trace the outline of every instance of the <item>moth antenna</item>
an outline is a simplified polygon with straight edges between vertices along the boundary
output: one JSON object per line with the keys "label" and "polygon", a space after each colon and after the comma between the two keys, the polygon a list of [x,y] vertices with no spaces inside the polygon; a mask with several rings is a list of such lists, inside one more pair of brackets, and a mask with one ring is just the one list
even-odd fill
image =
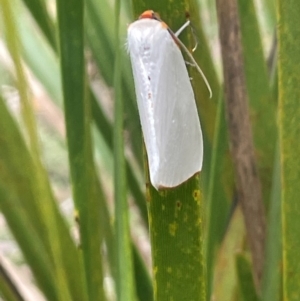
{"label": "moth antenna", "polygon": [[199,42],[198,38],[195,32],[195,29],[192,25],[191,23],[191,30],[192,34],[195,44],[194,49],[193,47],[192,52],[195,52],[196,48],[197,49]]}
{"label": "moth antenna", "polygon": [[198,39],[195,33],[195,29],[191,23],[189,19],[189,14],[186,16],[188,20],[173,34],[177,37],[178,37],[186,27],[191,26],[191,29],[194,41],[195,41],[195,45],[192,50],[193,53],[197,48],[198,44]]}
{"label": "moth antenna", "polygon": [[190,25],[190,20],[188,20],[173,34],[177,37],[181,34],[184,29]]}
{"label": "moth antenna", "polygon": [[181,40],[176,37],[176,40],[178,43],[186,53],[192,61],[198,72],[199,72],[203,79],[209,92],[210,98],[212,97],[212,91],[208,81],[205,75],[202,70],[199,66],[194,58],[187,48],[181,41]]}

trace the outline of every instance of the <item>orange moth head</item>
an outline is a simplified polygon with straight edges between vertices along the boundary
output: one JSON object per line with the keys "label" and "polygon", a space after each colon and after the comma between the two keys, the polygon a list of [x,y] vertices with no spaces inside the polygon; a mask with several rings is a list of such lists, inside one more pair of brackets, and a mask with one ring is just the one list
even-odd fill
{"label": "orange moth head", "polygon": [[161,23],[163,27],[164,28],[168,29],[168,25],[160,19],[160,18],[159,14],[155,12],[152,10],[147,10],[143,12],[139,17],[139,19],[153,19],[161,22]]}
{"label": "orange moth head", "polygon": [[147,10],[143,12],[139,17],[139,19],[152,19],[159,20],[160,22],[160,17],[158,13],[157,13],[152,10]]}

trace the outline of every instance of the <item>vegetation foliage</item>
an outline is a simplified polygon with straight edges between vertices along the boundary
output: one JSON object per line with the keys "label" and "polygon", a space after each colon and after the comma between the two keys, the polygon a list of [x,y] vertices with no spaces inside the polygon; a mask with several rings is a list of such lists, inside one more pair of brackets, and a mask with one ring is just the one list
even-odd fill
{"label": "vegetation foliage", "polygon": [[[263,236],[263,260],[259,262],[251,245],[259,237],[248,237],[255,225],[247,222],[247,208],[242,210],[235,160],[229,126],[231,115],[227,105],[228,87],[222,76],[229,70],[221,57],[219,31],[221,1],[195,0],[166,1],[48,0],[0,0],[0,209],[7,225],[22,254],[22,266],[30,267],[30,277],[21,272],[19,264],[0,248],[0,299],[9,300],[94,301],[98,300],[151,301],[235,300],[288,301],[300,300],[299,182],[300,178],[300,111],[298,102],[300,98],[300,2],[296,0],[223,0],[227,5],[236,4],[242,54],[241,60],[251,129],[253,135],[254,155],[263,203],[260,219],[266,222],[266,232]],[[157,192],[150,184],[129,59],[126,49],[126,27],[146,9],[154,9],[174,32],[186,21],[186,11],[190,16],[192,26],[179,37],[192,50],[196,40],[198,47],[193,54],[209,81],[214,95],[211,100],[201,76],[188,64],[204,137],[204,162],[202,171],[177,188]],[[151,247],[152,257],[146,250]]]}

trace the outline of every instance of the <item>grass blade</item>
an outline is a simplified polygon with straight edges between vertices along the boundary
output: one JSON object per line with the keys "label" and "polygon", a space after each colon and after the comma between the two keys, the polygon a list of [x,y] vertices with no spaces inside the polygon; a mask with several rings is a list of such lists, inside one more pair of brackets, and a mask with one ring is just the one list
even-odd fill
{"label": "grass blade", "polygon": [[124,112],[123,101],[121,91],[121,64],[120,41],[120,13],[121,1],[117,0],[115,7],[115,44],[116,50],[115,54],[114,75],[115,106],[114,123],[114,159],[115,163],[114,170],[115,193],[116,243],[117,269],[117,275],[116,279],[117,283],[117,295],[119,301],[136,300],[136,297],[133,268],[133,259],[131,251],[128,211],[127,196],[126,169],[124,153],[123,124],[123,116]]}
{"label": "grass blade", "polygon": [[135,245],[133,243],[132,248],[134,263],[135,277],[136,287],[138,299],[141,301],[153,301],[153,289],[152,284],[149,273]]}
{"label": "grass blade", "polygon": [[100,251],[101,240],[100,229],[100,204],[96,196],[94,166],[91,141],[90,123],[91,121],[90,103],[86,93],[85,79],[84,48],[83,38],[84,32],[83,24],[84,6],[83,1],[64,1],[58,0],[57,3],[61,62],[61,66],[67,135],[72,182],[73,182],[73,194],[75,203],[79,216],[81,245],[85,270],[86,283],[88,291],[89,300],[104,300],[102,266],[102,261]]}
{"label": "grass blade", "polygon": [[[69,260],[64,261],[64,246],[71,245],[69,258],[74,259],[73,255],[74,245],[72,245],[69,234],[65,232],[66,229],[61,217],[55,205],[54,200],[45,171],[40,160],[39,151],[39,144],[37,134],[36,124],[31,103],[27,84],[20,57],[18,35],[14,21],[14,17],[10,5],[11,3],[3,0],[3,15],[6,28],[7,45],[12,57],[16,71],[17,80],[21,102],[21,111],[25,126],[29,139],[29,143],[32,159],[32,179],[34,183],[31,187],[32,191],[36,198],[35,200],[38,208],[38,213],[43,221],[43,226],[45,229],[45,235],[42,239],[44,241],[52,261],[54,271],[56,286],[56,292],[59,300],[70,300],[70,292],[67,284],[67,280],[73,277],[66,277],[69,266],[68,267]],[[76,293],[80,291],[80,286],[73,291]],[[71,263],[71,266],[76,266],[76,261]]]}
{"label": "grass blade", "polygon": [[147,189],[149,197],[148,203],[149,207],[149,216],[153,267],[154,287],[154,301],[160,301],[170,300],[177,301],[187,300],[192,301],[204,301],[206,298],[206,290],[203,259],[202,230],[202,211],[203,201],[199,186],[199,175],[192,178],[177,188],[157,192],[150,184]]}
{"label": "grass blade", "polygon": [[245,234],[245,230],[243,218],[241,210],[238,205],[233,214],[227,229],[226,234],[219,249],[214,273],[214,284],[213,288],[212,295],[215,300],[230,301],[235,300],[234,298],[238,282],[235,265],[235,258],[234,256],[235,252],[243,247],[244,240]]}
{"label": "grass blade", "polygon": [[240,31],[237,2],[236,0],[218,0],[217,4],[220,34],[220,39],[222,51],[223,67],[224,76],[226,112],[232,156],[234,164],[238,198],[241,204],[244,216],[249,244],[252,254],[255,283],[259,291],[264,261],[265,220],[260,180],[258,176],[252,138],[252,133],[249,116],[248,107],[248,100],[242,55]]}
{"label": "grass blade", "polygon": [[281,271],[282,267],[282,236],[281,207],[281,174],[280,167],[279,148],[279,144],[277,147],[274,166],[273,180],[272,187],[271,199],[269,209],[267,238],[266,243],[266,250],[265,259],[266,257],[264,272],[262,291],[262,300],[267,301],[278,301],[282,300],[282,275]]}
{"label": "grass blade", "polygon": [[20,293],[18,289],[9,275],[9,274],[3,265],[0,262],[0,288],[1,296],[3,296],[4,297],[6,301],[24,301],[24,299]]}
{"label": "grass blade", "polygon": [[44,1],[38,0],[22,0],[31,12],[34,18],[44,34],[50,44],[53,48],[56,48],[56,42],[54,26],[53,22],[50,17],[47,10],[46,4]]}
{"label": "grass blade", "polygon": [[240,253],[236,255],[236,265],[238,281],[240,294],[242,298],[241,300],[246,301],[257,301],[259,300],[257,295],[251,271],[252,267],[250,263],[245,254]]}
{"label": "grass blade", "polygon": [[279,24],[278,29],[279,55],[278,69],[279,79],[279,121],[280,143],[280,152],[282,191],[282,227],[283,231],[282,235],[283,239],[283,278],[284,300],[288,301],[299,300],[300,296],[300,263],[298,259],[300,253],[299,226],[299,215],[300,209],[299,194],[300,164],[299,160],[300,146],[299,142],[300,130],[300,108],[299,104],[300,94],[300,71],[299,67],[300,63],[300,22],[299,18],[300,6],[300,1],[286,1],[280,0],[277,2],[278,20]]}
{"label": "grass blade", "polygon": [[213,282],[215,257],[224,235],[226,232],[230,207],[229,203],[234,197],[234,183],[232,179],[232,166],[230,161],[227,159],[230,157],[225,155],[229,153],[228,144],[228,137],[226,128],[226,124],[224,106],[224,98],[222,94],[219,100],[216,124],[215,137],[212,146],[212,154],[210,180],[208,190],[206,213],[207,219],[206,248],[207,290],[208,290],[207,295],[209,301],[211,297],[211,289]]}
{"label": "grass blade", "polygon": [[246,1],[238,0],[239,13],[241,28],[241,33],[247,90],[249,99],[250,113],[255,148],[257,161],[260,178],[262,184],[263,196],[265,203],[269,203],[270,197],[273,169],[275,144],[277,136],[276,119],[276,102],[272,99],[269,82],[269,77],[263,51],[256,13],[255,6],[252,0]]}
{"label": "grass blade", "polygon": [[[93,52],[93,56],[102,75],[108,86],[113,86],[113,77],[112,73],[116,47],[112,30],[111,22],[114,18],[114,13],[109,2],[103,1],[101,7],[98,4],[97,0],[88,0],[86,3],[87,11],[86,26],[88,43]],[[140,145],[142,144],[141,132],[137,108],[135,101],[133,82],[129,62],[129,57],[126,51],[125,42],[126,44],[126,31],[127,25],[121,18],[120,35],[120,45],[122,65],[121,74],[122,72],[122,94],[126,95],[124,108],[124,114],[126,118],[125,126],[130,134],[130,143],[136,159],[140,166],[142,167],[142,153]]]}
{"label": "grass blade", "polygon": [[[28,151],[15,124],[1,98],[0,99],[0,140],[1,144],[0,153],[0,164],[1,168],[0,179],[0,207],[12,232],[19,244],[23,252],[25,258],[29,264],[34,274],[41,289],[48,298],[52,300],[58,300],[55,287],[54,272],[51,266],[52,264],[49,252],[47,248],[48,245],[42,238],[46,236],[46,232],[36,205],[36,197],[32,190],[33,181],[28,176],[34,173]],[[18,154],[12,150],[17,150]]]}

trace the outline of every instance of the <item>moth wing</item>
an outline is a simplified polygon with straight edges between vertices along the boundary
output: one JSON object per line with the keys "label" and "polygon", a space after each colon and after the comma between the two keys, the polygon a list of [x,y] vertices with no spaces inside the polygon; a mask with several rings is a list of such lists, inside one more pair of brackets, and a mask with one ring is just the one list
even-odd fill
{"label": "moth wing", "polygon": [[183,57],[179,48],[174,41],[167,29],[159,22],[155,20],[138,20],[131,25],[128,32],[128,48],[130,53],[139,113],[148,157],[151,184],[157,189],[161,187],[174,187],[185,181],[198,171],[200,171],[202,166],[203,148],[202,135],[194,95]]}
{"label": "moth wing", "polygon": [[156,188],[161,187],[174,187],[184,182],[202,168],[203,152],[203,145],[202,134],[194,95],[187,69],[181,51],[167,30],[165,34],[157,35],[151,60],[158,63],[151,76],[152,81],[154,105],[154,114],[155,118],[154,122],[157,142],[157,153],[159,164],[158,168],[153,175],[151,181]]}
{"label": "moth wing", "polygon": [[154,114],[155,101],[153,87],[152,77],[156,72],[156,63],[152,61],[153,42],[157,33],[161,31],[160,21],[152,20],[145,20],[147,19],[134,22],[130,27],[128,34],[128,47],[130,54],[133,73],[138,107],[144,140],[147,151],[149,166],[151,183],[153,184],[152,179],[158,168],[159,162],[159,158],[156,134],[156,129],[154,123],[155,119]]}

